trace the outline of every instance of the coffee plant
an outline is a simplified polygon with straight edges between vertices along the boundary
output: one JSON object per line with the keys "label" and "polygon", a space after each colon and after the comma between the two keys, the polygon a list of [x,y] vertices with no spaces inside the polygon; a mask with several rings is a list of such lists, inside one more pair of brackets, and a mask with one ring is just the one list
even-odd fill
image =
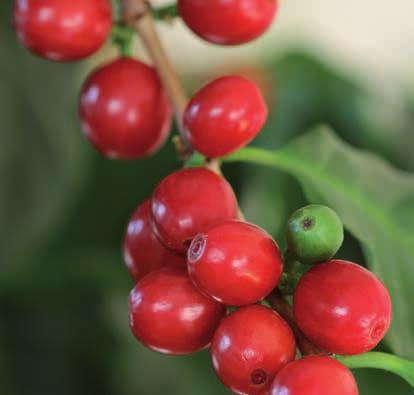
{"label": "coffee plant", "polygon": [[[129,296],[129,326],[137,341],[153,351],[168,355],[188,355],[209,347],[212,367],[223,385],[235,393],[250,395],[358,395],[358,386],[350,369],[367,368],[383,369],[400,376],[414,387],[414,363],[404,358],[413,356],[414,316],[407,290],[400,287],[399,280],[406,275],[412,279],[411,249],[414,244],[413,210],[404,210],[414,195],[414,177],[391,168],[384,160],[345,145],[327,126],[320,126],[302,135],[284,147],[274,151],[247,146],[261,133],[270,115],[263,91],[253,80],[237,74],[228,74],[209,81],[189,98],[164,50],[154,24],[155,20],[168,21],[180,17],[190,31],[211,44],[225,46],[240,45],[260,38],[277,18],[280,4],[278,0],[178,0],[178,4],[154,10],[145,0],[122,0],[115,9],[108,0],[15,0],[12,19],[17,39],[29,51],[52,62],[78,61],[96,53],[110,37],[119,51],[118,58],[102,62],[83,82],[78,105],[79,121],[86,138],[101,155],[113,160],[134,160],[156,155],[170,137],[174,118],[178,133],[173,139],[177,155],[183,166],[160,180],[150,196],[138,204],[127,225],[123,245],[124,263],[135,284]],[[267,231],[249,221],[241,211],[235,192],[222,173],[222,163],[242,162],[284,171],[296,178],[310,203],[292,213],[285,226],[286,249],[282,249]],[[371,271],[357,263],[336,257],[344,241],[344,228],[360,241]],[[152,60],[151,66],[134,57],[133,42],[136,35],[140,37]],[[373,351],[388,333],[386,339],[393,353]],[[259,177],[254,188],[266,188],[266,179]]]}

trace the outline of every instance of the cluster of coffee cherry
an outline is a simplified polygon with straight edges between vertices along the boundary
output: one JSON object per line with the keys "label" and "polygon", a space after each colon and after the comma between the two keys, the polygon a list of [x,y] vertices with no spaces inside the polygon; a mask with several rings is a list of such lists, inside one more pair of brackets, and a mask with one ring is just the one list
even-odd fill
{"label": "cluster of coffee cherry", "polygon": [[[294,278],[293,312],[296,323],[304,335],[327,355],[307,356],[294,362],[297,351],[294,333],[286,321],[272,309],[261,303],[280,283],[283,270],[283,260],[277,244],[263,229],[237,219],[237,202],[229,184],[219,175],[204,168],[191,168],[174,172],[161,181],[149,200],[140,205],[130,220],[125,237],[124,254],[129,271],[137,283],[130,295],[130,326],[136,338],[148,347],[161,353],[178,355],[195,352],[211,345],[212,363],[221,381],[235,393],[254,395],[308,395],[327,393],[337,395],[354,395],[359,393],[351,372],[327,354],[353,355],[366,352],[375,347],[384,336],[390,324],[391,306],[389,294],[382,284],[372,273],[360,266],[350,262],[332,259],[343,242],[343,226],[336,213],[326,206],[310,205],[295,212],[289,220],[286,231],[287,245],[284,276],[289,277],[290,270],[301,262],[303,275],[298,279]],[[226,306],[236,308],[228,315]]]}
{"label": "cluster of coffee cherry", "polygon": [[[129,56],[122,56],[106,64],[99,66],[85,81],[80,97],[79,110],[83,132],[96,148],[107,157],[115,159],[138,159],[152,154],[163,146],[170,133],[173,113],[165,91],[154,68]],[[113,14],[110,0],[15,0],[13,21],[19,41],[32,52],[44,58],[55,61],[70,61],[82,59],[96,52],[105,42],[111,32]],[[253,139],[263,125],[266,117],[266,107],[256,86],[242,77],[230,76],[212,82],[194,98],[185,115],[185,123],[191,131],[188,137],[194,148],[208,157],[222,156],[233,148]],[[209,1],[179,0],[178,7],[182,18],[191,29],[205,39],[221,44],[239,44],[254,39],[268,28],[277,10],[277,0]],[[223,104],[233,108],[230,119],[220,111],[220,103],[215,102],[219,96]],[[231,29],[228,24],[229,20],[233,20]]]}
{"label": "cluster of coffee cherry", "polygon": [[[139,341],[152,350],[171,355],[189,354],[211,346],[212,365],[223,384],[239,395],[357,395],[358,389],[351,372],[334,358],[333,354],[352,355],[370,351],[381,341],[390,325],[391,303],[387,290],[373,274],[357,264],[333,259],[343,241],[343,225],[334,210],[320,205],[309,205],[292,214],[286,228],[287,248],[283,257],[276,242],[263,229],[242,220],[233,189],[216,168],[205,166],[182,169],[172,173],[160,182],[149,199],[139,205],[129,221],[124,242],[125,262],[136,284],[130,295],[129,313],[132,332]],[[131,57],[123,56],[97,68],[85,82],[80,96],[79,109],[83,130],[95,147],[108,158],[135,159],[152,154],[166,141],[172,120],[171,104],[155,69]],[[267,118],[267,108],[261,93],[254,83],[240,76],[224,76],[205,85],[190,100],[179,122],[183,129],[183,137],[192,148],[210,159],[226,155],[249,143],[261,130]],[[14,23],[19,40],[32,52],[53,61],[66,61],[84,58],[99,49],[109,35],[112,24],[112,12],[109,0],[15,0]],[[215,44],[232,45],[250,41],[262,34],[271,23],[278,9],[278,0],[178,0],[178,10],[185,23],[200,37]],[[274,292],[293,294],[293,322],[288,322],[265,301]],[[305,355],[297,339],[302,335],[320,351],[316,355]]]}

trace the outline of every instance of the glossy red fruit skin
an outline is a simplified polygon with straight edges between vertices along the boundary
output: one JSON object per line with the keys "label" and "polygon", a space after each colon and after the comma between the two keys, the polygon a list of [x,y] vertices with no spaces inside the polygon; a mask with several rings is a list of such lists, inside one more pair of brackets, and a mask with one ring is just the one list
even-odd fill
{"label": "glossy red fruit skin", "polygon": [[246,78],[238,76],[225,76],[212,81],[199,90],[190,101],[184,113],[183,120],[186,133],[191,144],[197,151],[210,158],[220,157],[230,153],[246,145],[256,137],[263,127],[268,115],[267,107],[261,92],[255,84]]}
{"label": "glossy red fruit skin", "polygon": [[200,37],[212,43],[222,45],[234,45],[246,43],[256,38],[261,35],[268,29],[275,17],[278,7],[278,0],[211,0],[207,1],[193,0],[179,0],[178,4],[180,16],[189,28]]}
{"label": "glossy red fruit skin", "polygon": [[164,354],[177,355],[193,353],[207,347],[210,343],[215,331],[225,314],[226,310],[224,306],[203,295],[194,287],[189,279],[185,269],[181,268],[164,268],[149,274],[139,281],[131,293],[129,298],[130,326],[135,337],[148,348]]}
{"label": "glossy red fruit skin", "polygon": [[172,119],[172,111],[166,95],[154,68],[134,59],[127,57],[122,57],[96,69],[88,78],[84,84],[81,93],[79,103],[79,112],[84,133],[99,151],[108,157],[116,159],[138,159],[152,154],[163,145],[169,133]]}
{"label": "glossy red fruit skin", "polygon": [[315,344],[319,347],[330,352],[343,355],[351,355],[370,351],[382,340],[390,325],[392,309],[389,293],[382,283],[370,272],[364,268],[351,262],[339,260],[332,260],[316,266],[306,273],[299,282],[294,295],[293,305],[296,322],[305,335]]}
{"label": "glossy red fruit skin", "polygon": [[19,41],[32,52],[49,60],[58,61],[70,61],[82,59],[97,51],[104,43],[110,33],[112,25],[112,10],[110,1],[106,0],[14,0],[13,22]]}
{"label": "glossy red fruit skin", "polygon": [[254,305],[243,307],[224,318],[214,336],[211,346],[212,361],[216,372],[222,383],[234,392],[239,394],[258,395],[268,394],[273,379],[278,371],[295,358],[296,348],[294,336],[288,324],[275,311],[260,305]]}
{"label": "glossy red fruit skin", "polygon": [[150,200],[146,200],[136,208],[128,223],[124,239],[123,250],[124,261],[131,276],[136,282],[149,273],[166,266],[182,267],[186,268],[186,261],[183,257],[176,254],[169,250],[161,244],[153,232]]}
{"label": "glossy red fruit skin", "polygon": [[237,218],[238,207],[236,198],[232,189],[228,182],[222,177],[209,170],[202,168],[190,168],[176,171],[162,180],[155,190],[152,196],[152,210],[154,222],[154,229],[162,243],[168,247],[180,253],[185,254],[193,237],[200,232],[209,227],[225,220]]}
{"label": "glossy red fruit skin", "polygon": [[256,226],[248,223],[233,220],[223,222],[199,234],[194,238],[188,251],[187,260],[189,275],[195,285],[204,293],[218,301],[227,305],[238,306],[253,304],[267,296],[276,286],[283,270],[283,261],[278,247],[274,240],[263,230]]}
{"label": "glossy red fruit skin", "polygon": [[352,374],[347,368],[337,361],[327,356],[308,356],[288,364],[277,374],[272,386],[270,395],[345,395],[358,395],[358,388],[355,380]]}

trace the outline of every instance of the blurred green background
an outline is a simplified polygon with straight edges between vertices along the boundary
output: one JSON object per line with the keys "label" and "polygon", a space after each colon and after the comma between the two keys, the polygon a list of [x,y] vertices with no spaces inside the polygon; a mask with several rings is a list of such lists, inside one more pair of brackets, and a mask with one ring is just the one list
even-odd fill
{"label": "blurred green background", "polygon": [[[0,4],[0,382],[1,395],[139,395],[215,395],[228,393],[214,376],[207,351],[188,357],[166,357],[146,350],[133,339],[128,327],[127,296],[133,285],[124,268],[120,250],[125,224],[134,207],[149,195],[159,179],[180,166],[170,142],[157,155],[144,161],[121,163],[104,159],[92,149],[81,133],[77,116],[77,96],[83,79],[91,67],[91,63],[53,64],[31,56],[18,45],[10,26],[10,1]],[[336,168],[337,179],[347,190],[346,178],[353,189],[355,180],[371,206],[366,213],[355,213],[360,223],[346,215],[345,222],[350,230],[339,256],[370,266],[393,290],[394,303],[398,302],[398,317],[389,339],[380,348],[414,359],[412,284],[414,266],[409,266],[408,252],[397,251],[401,236],[413,241],[414,223],[414,178],[408,173],[414,171],[414,91],[402,86],[390,101],[367,90],[357,75],[341,72],[311,51],[295,46],[274,57],[268,50],[263,58],[254,57],[254,62],[215,67],[212,72],[183,73],[190,92],[209,77],[225,72],[236,71],[248,75],[259,83],[267,97],[271,112],[268,124],[254,145],[271,149],[283,147],[319,123],[329,124],[335,131],[334,142],[330,137],[307,135],[298,144],[298,151],[312,148],[308,160],[316,165],[320,156],[329,170]],[[248,219],[266,228],[283,245],[283,227],[289,214],[309,200],[328,203],[347,214],[347,195],[336,197],[334,202],[329,202],[329,186],[319,185],[300,174],[249,165],[230,164],[224,170],[235,189]],[[356,371],[361,395],[410,394],[413,390],[398,377],[372,370]],[[384,230],[366,225],[364,215],[374,210],[384,221]],[[383,266],[386,255],[386,264],[400,273],[399,278]],[[373,251],[378,244],[382,245],[379,258]],[[100,53],[101,58],[114,56],[112,51]],[[375,241],[369,238],[373,227],[377,233]],[[384,212],[377,211],[383,202]]]}

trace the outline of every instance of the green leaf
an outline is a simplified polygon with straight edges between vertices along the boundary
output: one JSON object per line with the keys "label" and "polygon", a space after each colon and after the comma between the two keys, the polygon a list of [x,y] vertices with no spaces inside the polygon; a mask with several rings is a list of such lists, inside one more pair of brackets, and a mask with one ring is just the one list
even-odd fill
{"label": "green leaf", "polygon": [[396,166],[409,171],[414,170],[414,157],[410,151],[414,138],[412,131],[413,117],[412,107],[406,98],[390,97],[367,91],[354,75],[333,68],[327,63],[305,52],[291,52],[271,63],[267,68],[271,74],[265,90],[272,92],[273,99],[269,103],[269,118],[263,130],[253,144],[275,148],[280,148],[294,137],[301,135],[305,131],[317,124],[324,123],[331,125],[339,136],[354,146],[372,151],[388,159]]}
{"label": "green leaf", "polygon": [[371,368],[380,369],[391,372],[403,378],[414,388],[414,362],[408,361],[390,354],[378,352],[371,352],[354,356],[342,357],[336,357],[339,361],[351,369],[360,368]]}
{"label": "green leaf", "polygon": [[254,148],[246,148],[224,159],[228,162],[246,161],[273,167],[289,172],[300,182],[308,199],[313,203],[325,204],[335,209],[342,218],[347,229],[361,242],[370,268],[382,279],[389,290],[393,301],[393,322],[387,337],[390,345],[399,355],[414,358],[414,318],[412,307],[414,275],[412,256],[414,241],[414,176],[395,169],[382,159],[368,152],[358,150],[344,143],[327,127],[319,127],[294,141],[285,148],[277,151],[270,151]]}
{"label": "green leaf", "polygon": [[390,372],[376,369],[366,368],[368,369],[353,369],[352,372],[357,381],[359,392],[360,395],[387,395],[391,394],[406,395],[413,395],[413,388],[401,377]]}

